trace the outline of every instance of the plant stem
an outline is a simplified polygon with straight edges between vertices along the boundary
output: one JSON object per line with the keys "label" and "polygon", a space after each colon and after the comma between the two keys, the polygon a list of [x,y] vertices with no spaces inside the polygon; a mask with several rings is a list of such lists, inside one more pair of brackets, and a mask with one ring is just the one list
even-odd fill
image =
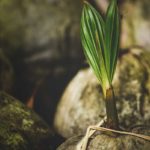
{"label": "plant stem", "polygon": [[106,91],[106,105],[107,121],[107,127],[108,127],[112,129],[117,129],[119,128],[118,115],[116,105],[115,97],[114,93],[113,86],[110,86]]}

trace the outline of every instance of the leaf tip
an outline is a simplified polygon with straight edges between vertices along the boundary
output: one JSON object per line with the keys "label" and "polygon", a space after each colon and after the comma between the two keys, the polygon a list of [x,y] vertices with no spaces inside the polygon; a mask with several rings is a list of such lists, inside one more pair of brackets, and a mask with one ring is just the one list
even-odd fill
{"label": "leaf tip", "polygon": [[88,1],[84,0],[83,0],[83,4],[86,5],[90,5],[90,3]]}

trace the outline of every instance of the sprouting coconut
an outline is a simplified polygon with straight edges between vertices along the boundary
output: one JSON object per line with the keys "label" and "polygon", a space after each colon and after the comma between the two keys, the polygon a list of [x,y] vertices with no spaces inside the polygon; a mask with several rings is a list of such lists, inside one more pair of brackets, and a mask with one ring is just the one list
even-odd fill
{"label": "sprouting coconut", "polygon": [[[84,1],[84,6],[81,21],[81,39],[84,50],[85,55],[88,61],[100,84],[101,84],[106,106],[106,113],[107,117],[95,126],[90,126],[87,131],[85,137],[80,140],[79,138],[71,139],[57,149],[60,150],[87,150],[85,149],[92,150],[109,150],[111,149],[116,150],[120,149],[129,150],[148,150],[150,145],[149,128],[142,128],[139,132],[135,133],[123,131],[120,129],[117,110],[116,105],[114,92],[112,84],[113,79],[117,61],[120,30],[119,19],[119,14],[117,6],[117,0],[112,0],[107,10],[105,19],[103,19],[95,9],[88,3]],[[147,131],[146,135],[142,135],[146,132],[143,130]],[[89,141],[87,140],[92,137],[92,140]],[[96,131],[100,131],[99,133],[95,134]]]}
{"label": "sprouting coconut", "polygon": [[118,54],[119,32],[119,18],[118,9],[115,1],[113,0],[110,6],[109,6],[105,22],[102,18],[92,6],[87,3],[86,3],[84,8],[83,11],[81,22],[81,39],[84,50],[85,55],[90,65],[94,72],[102,87],[103,94],[106,101],[107,124],[110,128],[118,129],[118,116],[117,112],[116,105],[113,88],[112,83],[113,78],[116,66],[117,58]]}
{"label": "sprouting coconut", "polygon": [[[113,84],[117,106],[117,110],[119,118],[119,125],[127,130],[134,125],[139,125],[144,124],[145,126],[150,124],[150,63],[149,61],[150,57],[150,53],[145,51],[144,49],[132,47],[129,49],[124,51],[120,51],[119,56],[117,61],[117,65],[113,81]],[[105,101],[103,97],[102,90],[97,79],[90,68],[85,69],[81,69],[70,82],[66,88],[63,94],[57,107],[57,111],[55,115],[54,125],[57,132],[61,135],[66,138],[85,133],[88,126],[92,124],[96,124],[98,120],[100,120],[104,118],[106,114],[105,105]]]}

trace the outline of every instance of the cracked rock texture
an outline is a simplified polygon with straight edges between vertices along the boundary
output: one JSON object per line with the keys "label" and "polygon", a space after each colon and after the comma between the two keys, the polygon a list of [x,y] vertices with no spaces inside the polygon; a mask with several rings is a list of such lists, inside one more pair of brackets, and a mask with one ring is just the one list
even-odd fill
{"label": "cracked rock texture", "polygon": [[[118,61],[117,68],[114,78],[113,83],[115,93],[117,102],[117,109],[118,109],[120,125],[123,127],[127,128],[136,124],[145,124],[150,125],[150,63],[149,61],[150,57],[150,53],[142,50],[138,48],[132,48],[121,53]],[[80,71],[79,71],[69,84],[64,92],[60,101],[58,105],[57,110],[55,117],[54,124],[56,129],[61,135],[65,137],[69,137],[80,134],[85,132],[86,128],[90,125],[97,124],[105,115],[105,102],[103,98],[102,91],[99,83],[96,78],[91,69],[85,69]]]}
{"label": "cracked rock texture", "polygon": [[3,92],[0,92],[0,149],[3,150],[49,150],[51,149],[49,142],[52,135],[52,133],[46,123],[41,119],[32,111],[20,102],[12,97]]}
{"label": "cracked rock texture", "polygon": [[[92,137],[89,141],[87,148],[87,150],[122,150],[149,150],[150,144],[150,142],[146,140],[132,136],[128,135],[120,135],[116,137],[114,137],[105,133],[100,133],[102,134],[97,134]],[[59,147],[58,146],[57,150],[76,150],[76,146],[79,141],[80,141],[81,137],[82,136],[77,136],[69,139]],[[148,128],[143,127],[133,128],[133,132],[142,134],[146,135],[150,135],[150,129]]]}

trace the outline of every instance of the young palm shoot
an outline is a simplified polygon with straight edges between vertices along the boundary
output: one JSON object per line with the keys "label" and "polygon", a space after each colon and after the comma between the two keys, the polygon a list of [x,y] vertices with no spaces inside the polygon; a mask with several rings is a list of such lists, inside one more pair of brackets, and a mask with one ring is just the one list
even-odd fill
{"label": "young palm shoot", "polygon": [[110,4],[107,10],[106,15],[103,20],[101,15],[87,2],[84,2],[84,5],[81,20],[81,40],[86,58],[89,64],[94,72],[102,87],[103,93],[106,103],[107,123],[107,127],[114,129],[118,129],[119,125],[118,124],[118,118],[115,99],[112,83],[116,66],[118,53],[119,33],[120,29],[119,28],[119,15],[116,0],[111,0]]}

